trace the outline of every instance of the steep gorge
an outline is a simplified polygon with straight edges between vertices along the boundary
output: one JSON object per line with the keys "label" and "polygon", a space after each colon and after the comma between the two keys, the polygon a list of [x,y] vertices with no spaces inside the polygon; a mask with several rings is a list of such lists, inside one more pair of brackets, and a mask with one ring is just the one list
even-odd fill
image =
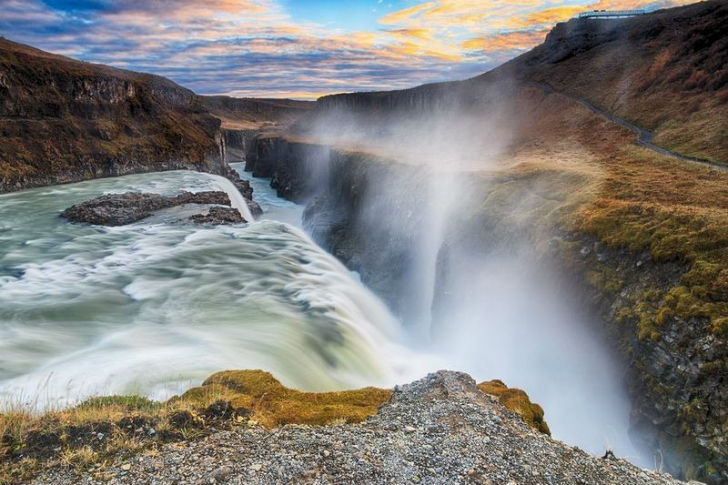
{"label": "steep gorge", "polygon": [[256,100],[200,96],[162,77],[83,62],[46,52],[0,38],[0,134],[4,142],[0,145],[0,193],[27,188],[135,173],[181,169],[197,170],[230,177],[241,186],[242,193],[250,199],[249,188],[239,181],[226,162],[236,160],[250,138],[264,127],[269,128],[288,122],[306,109],[309,103],[284,100]]}
{"label": "steep gorge", "polygon": [[[724,39],[713,35],[726,27],[726,5],[720,2],[703,3],[621,21],[574,20],[557,26],[542,46],[479,78],[394,92],[339,95],[320,99],[316,109],[284,134],[257,137],[247,158],[255,175],[271,176],[280,196],[307,202],[306,225],[315,238],[354,270],[401,315],[411,307],[408,276],[416,264],[415,244],[431,230],[432,207],[425,203],[433,179],[435,192],[456,186],[468,205],[457,204],[446,222],[449,228],[437,251],[437,271],[432,309],[435,313],[452,298],[442,291],[455,267],[470,264],[459,260],[457,254],[527,251],[538,261],[554,263],[569,281],[570,298],[584,301],[600,320],[593,331],[606,337],[626,367],[634,435],[654,451],[656,463],[678,476],[722,484],[728,479],[726,384],[728,350],[725,337],[728,308],[726,292],[728,213],[727,175],[721,170],[672,160],[635,144],[633,133],[598,116],[558,91],[582,97],[656,133],[655,142],[688,155],[726,164],[726,81],[722,67],[710,66]],[[458,136],[472,137],[474,124],[478,140],[463,147]],[[546,81],[558,90],[548,93],[537,86]],[[435,171],[454,159],[457,163],[453,170]],[[706,73],[700,82],[681,72]],[[685,134],[681,141],[669,135],[677,130]]]}

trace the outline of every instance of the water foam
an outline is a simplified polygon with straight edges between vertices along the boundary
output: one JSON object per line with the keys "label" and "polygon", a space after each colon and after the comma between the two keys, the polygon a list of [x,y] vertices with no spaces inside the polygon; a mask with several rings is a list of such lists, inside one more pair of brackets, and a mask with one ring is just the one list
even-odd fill
{"label": "water foam", "polygon": [[56,216],[63,208],[107,191],[154,190],[163,193],[181,190],[206,190],[212,182],[208,175],[174,172],[103,180],[1,196],[0,217],[12,230],[0,234],[0,404],[23,402],[40,408],[71,404],[92,395],[140,393],[160,399],[178,393],[219,370],[253,368],[268,369],[288,385],[304,389],[323,390],[378,385],[388,386],[418,377],[424,369],[438,366],[402,347],[399,324],[380,301],[364,287],[338,261],[315,245],[304,232],[287,224],[271,221],[225,227],[203,227],[190,224],[140,223],[114,228],[69,224]]}
{"label": "water foam", "polygon": [[255,220],[249,208],[245,199],[231,181],[224,177],[218,175],[208,174],[206,175],[213,180],[222,191],[226,192],[230,199],[232,207],[238,210],[241,215],[246,222],[251,222]]}

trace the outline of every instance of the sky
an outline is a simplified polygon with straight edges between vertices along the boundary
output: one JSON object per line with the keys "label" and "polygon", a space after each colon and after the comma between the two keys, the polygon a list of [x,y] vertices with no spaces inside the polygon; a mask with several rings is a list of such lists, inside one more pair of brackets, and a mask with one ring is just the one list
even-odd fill
{"label": "sky", "polygon": [[0,0],[0,35],[41,49],[87,61],[166,76],[200,94],[225,94],[243,97],[289,97],[308,100],[331,93],[405,88],[429,82],[462,79],[480,74],[540,43],[555,23],[567,20],[581,12],[594,9],[657,8],[692,3],[684,0],[518,0],[510,2],[495,0],[67,0]]}

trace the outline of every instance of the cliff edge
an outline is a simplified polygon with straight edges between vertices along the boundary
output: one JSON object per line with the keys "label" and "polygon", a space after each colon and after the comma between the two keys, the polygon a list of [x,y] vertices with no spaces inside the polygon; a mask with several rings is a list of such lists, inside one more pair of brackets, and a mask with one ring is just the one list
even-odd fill
{"label": "cliff edge", "polygon": [[640,469],[621,459],[595,457],[568,446],[532,429],[517,415],[478,389],[474,380],[466,374],[440,371],[416,382],[396,388],[389,399],[375,414],[359,424],[328,424],[324,426],[289,425],[270,430],[255,426],[241,426],[196,440],[161,447],[153,452],[128,458],[119,455],[105,469],[79,474],[62,467],[48,470],[31,483],[38,484],[107,483],[126,484],[177,483],[265,484],[284,483],[311,484],[347,483],[386,484],[392,483],[537,484],[549,483],[570,484],[597,483],[602,485],[679,484],[667,475]]}

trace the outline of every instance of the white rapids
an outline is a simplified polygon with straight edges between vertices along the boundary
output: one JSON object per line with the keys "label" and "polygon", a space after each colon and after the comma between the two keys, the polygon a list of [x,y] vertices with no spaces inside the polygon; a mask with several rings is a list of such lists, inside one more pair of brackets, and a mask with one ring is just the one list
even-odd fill
{"label": "white rapids", "polygon": [[[57,216],[68,206],[107,193],[133,190],[171,194],[182,190],[199,191],[225,187],[217,177],[199,173],[180,171],[105,179],[0,195],[0,407],[24,405],[38,409],[69,405],[93,395],[139,393],[160,399],[175,395],[221,369],[269,369],[287,385],[310,390],[325,390],[377,385],[391,385],[421,376],[424,360],[401,346],[400,326],[384,305],[335,259],[313,243],[298,227],[269,219],[249,224],[214,227],[167,221],[190,208],[176,208],[147,220],[117,228],[70,224]],[[300,209],[287,202],[273,209],[300,215]]]}

